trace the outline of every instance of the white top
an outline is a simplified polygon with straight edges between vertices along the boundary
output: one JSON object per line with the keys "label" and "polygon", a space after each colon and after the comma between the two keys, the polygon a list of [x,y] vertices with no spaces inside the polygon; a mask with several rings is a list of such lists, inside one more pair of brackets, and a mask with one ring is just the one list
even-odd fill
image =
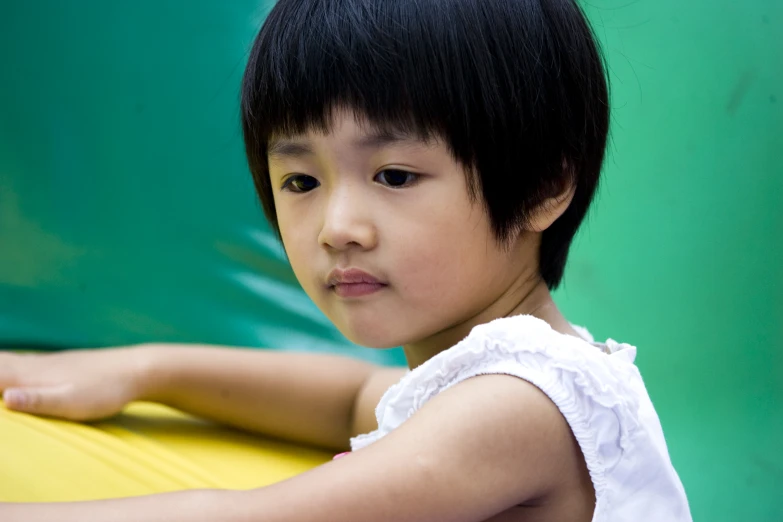
{"label": "white top", "polygon": [[531,316],[513,316],[475,327],[465,339],[409,372],[385,393],[376,409],[378,430],[351,439],[351,448],[355,451],[372,444],[399,426],[437,394],[466,379],[483,374],[507,374],[526,380],[541,389],[557,406],[568,423],[582,451],[595,489],[596,503],[593,522],[692,522],[684,487],[671,463],[660,423],[634,361],[637,348],[609,340],[604,344],[595,343],[588,333],[580,328],[581,339],[556,332],[545,322]]}

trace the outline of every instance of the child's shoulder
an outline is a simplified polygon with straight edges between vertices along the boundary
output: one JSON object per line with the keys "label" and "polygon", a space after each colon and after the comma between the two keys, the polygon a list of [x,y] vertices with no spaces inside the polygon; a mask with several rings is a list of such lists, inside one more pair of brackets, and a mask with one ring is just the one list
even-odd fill
{"label": "child's shoulder", "polygon": [[376,410],[379,431],[354,439],[354,446],[363,446],[398,426],[435,397],[451,387],[476,376],[498,374],[515,376],[531,383],[544,392],[558,407],[576,432],[582,424],[588,424],[588,416],[602,408],[627,410],[629,421],[635,416],[630,413],[638,409],[639,394],[632,384],[637,381],[641,383],[639,373],[633,362],[636,351],[633,346],[609,341],[605,344],[594,343],[590,338],[582,339],[557,333],[546,322],[531,316],[515,316],[500,319],[475,327],[465,339],[410,371],[384,394]]}
{"label": "child's shoulder", "polygon": [[409,416],[438,394],[461,382],[478,375],[503,374],[516,376],[532,383],[546,393],[556,404],[565,399],[562,394],[581,395],[605,403],[624,402],[629,409],[634,407],[634,393],[628,394],[628,382],[641,378],[634,363],[636,347],[611,341],[596,344],[584,329],[578,329],[585,337],[581,339],[554,331],[546,322],[531,316],[520,315],[496,320],[475,327],[467,337],[454,346],[438,354],[420,366],[410,371],[384,395],[378,408],[378,413],[398,410]]}
{"label": "child's shoulder", "polygon": [[[464,340],[409,372],[383,396],[376,410],[378,430],[352,439],[353,450],[369,445],[391,432],[444,392],[478,376],[489,375],[506,375],[516,377],[536,387],[556,406],[577,441],[592,480],[599,506],[608,505],[610,498],[628,488],[627,478],[629,473],[647,482],[642,485],[669,494],[672,499],[684,501],[684,492],[669,459],[659,421],[634,361],[636,350],[633,346],[614,342],[595,343],[584,330],[582,339],[558,333],[545,322],[531,316],[516,316],[500,319],[475,327]],[[506,395],[497,395],[499,401],[516,401],[524,415],[536,416],[535,395],[526,393],[524,388],[505,387]],[[470,384],[473,391],[478,386],[497,386],[497,381],[477,379]],[[522,391],[517,397],[513,389]]]}

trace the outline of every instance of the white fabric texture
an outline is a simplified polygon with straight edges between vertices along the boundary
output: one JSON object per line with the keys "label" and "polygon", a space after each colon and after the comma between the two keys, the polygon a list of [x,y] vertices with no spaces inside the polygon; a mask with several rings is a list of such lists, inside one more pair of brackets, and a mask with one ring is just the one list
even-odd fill
{"label": "white fabric texture", "polygon": [[637,348],[610,340],[602,344],[595,343],[585,329],[577,328],[583,339],[554,332],[546,322],[531,316],[513,316],[475,327],[465,339],[409,372],[385,393],[376,409],[378,430],[351,439],[352,450],[357,451],[375,442],[399,426],[437,394],[471,377],[487,374],[503,374],[515,376],[531,383],[543,391],[559,409],[568,423],[582,451],[595,489],[597,503],[592,522],[692,522],[684,487],[671,463],[660,423],[634,361]]}

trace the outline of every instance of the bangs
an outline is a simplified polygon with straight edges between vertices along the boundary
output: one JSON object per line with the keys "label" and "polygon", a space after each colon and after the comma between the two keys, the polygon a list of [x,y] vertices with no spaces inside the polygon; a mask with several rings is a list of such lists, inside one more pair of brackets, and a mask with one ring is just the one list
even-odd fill
{"label": "bangs", "polygon": [[[243,84],[242,113],[253,133],[253,142],[261,147],[273,135],[297,135],[312,129],[330,131],[334,109],[348,108],[377,128],[398,130],[426,139],[436,135],[443,137],[458,161],[470,167],[474,162],[473,138],[499,128],[509,130],[496,100],[525,99],[524,85],[512,80],[514,64],[491,59],[501,55],[500,47],[513,45],[498,36],[498,27],[481,27],[482,19],[473,13],[480,2],[468,1],[423,1],[399,0],[375,2],[344,0],[312,0],[307,1],[280,1],[271,12],[254,45]],[[520,123],[518,113],[507,115]],[[506,76],[506,81],[493,81]]]}

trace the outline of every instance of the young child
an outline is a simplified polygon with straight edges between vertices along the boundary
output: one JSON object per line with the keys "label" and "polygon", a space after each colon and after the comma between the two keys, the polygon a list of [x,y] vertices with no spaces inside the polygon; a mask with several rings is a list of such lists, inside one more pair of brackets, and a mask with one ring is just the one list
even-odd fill
{"label": "young child", "polygon": [[153,400],[243,429],[351,453],[290,480],[253,491],[196,491],[84,503],[0,505],[2,521],[342,521],[433,521],[674,522],[691,520],[685,493],[669,458],[659,421],[634,363],[635,347],[614,342],[597,343],[561,315],[549,294],[562,279],[570,243],[591,203],[603,161],[609,121],[608,96],[601,56],[585,17],[574,0],[278,0],[254,43],[242,87],[242,120],[248,161],[268,219],[279,233],[293,269],[304,290],[349,340],[375,349],[403,345],[410,370],[383,368],[340,357],[189,346],[144,346],[37,356],[1,355],[0,382],[7,408],[82,421],[117,414],[130,400]]}

